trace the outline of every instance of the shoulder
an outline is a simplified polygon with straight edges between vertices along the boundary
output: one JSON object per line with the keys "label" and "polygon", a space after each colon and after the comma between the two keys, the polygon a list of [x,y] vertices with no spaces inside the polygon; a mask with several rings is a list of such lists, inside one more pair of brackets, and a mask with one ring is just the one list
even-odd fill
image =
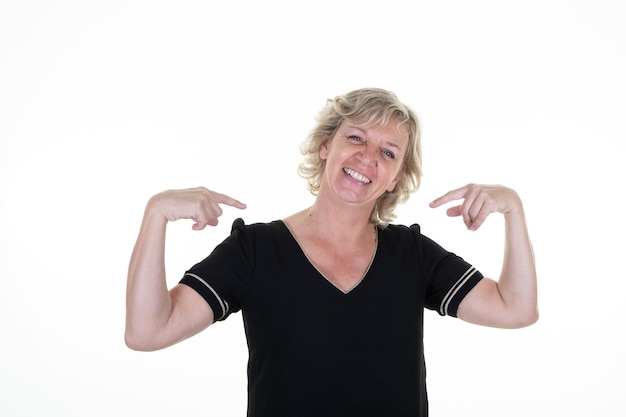
{"label": "shoulder", "polygon": [[379,235],[380,239],[393,240],[415,239],[420,240],[422,236],[421,232],[421,228],[419,224],[413,224],[409,226],[398,224],[391,224],[384,226],[378,226]]}
{"label": "shoulder", "polygon": [[426,235],[422,234],[422,230],[420,225],[416,223],[409,226],[396,224],[390,224],[385,227],[379,227],[379,237],[382,245],[392,248],[411,248],[417,252],[418,257],[441,258],[449,253],[436,242]]}
{"label": "shoulder", "polygon": [[263,233],[264,232],[268,232],[284,230],[285,226],[281,220],[276,220],[268,222],[259,222],[246,224],[242,218],[238,218],[233,221],[231,229],[231,234],[240,231],[244,233],[257,232]]}
{"label": "shoulder", "polygon": [[387,248],[394,253],[399,254],[399,252],[407,252],[414,254],[422,245],[422,237],[420,227],[417,223],[409,226],[398,224],[390,224],[388,225],[378,227],[379,247]]}
{"label": "shoulder", "polygon": [[396,224],[380,225],[378,226],[379,230],[385,233],[401,235],[401,234],[414,233],[421,233],[421,228],[419,224],[416,223],[409,226],[401,224]]}
{"label": "shoulder", "polygon": [[248,245],[252,248],[256,248],[265,245],[274,240],[283,241],[288,237],[288,230],[285,225],[281,220],[276,220],[268,222],[258,222],[247,224],[242,218],[238,218],[232,223],[231,233],[227,240],[233,240],[241,242],[241,244]]}

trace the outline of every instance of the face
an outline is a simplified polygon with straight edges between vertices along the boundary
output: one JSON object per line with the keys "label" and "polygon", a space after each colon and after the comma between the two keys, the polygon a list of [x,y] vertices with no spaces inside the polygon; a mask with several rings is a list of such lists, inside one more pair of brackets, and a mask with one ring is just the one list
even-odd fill
{"label": "face", "polygon": [[334,191],[334,195],[347,202],[371,204],[372,209],[376,200],[386,191],[392,191],[400,178],[402,173],[404,157],[408,146],[408,133],[402,128],[398,129],[394,122],[384,128],[377,128],[357,127],[348,121],[343,121],[334,136],[320,148],[320,158],[327,160],[320,193],[325,186]]}

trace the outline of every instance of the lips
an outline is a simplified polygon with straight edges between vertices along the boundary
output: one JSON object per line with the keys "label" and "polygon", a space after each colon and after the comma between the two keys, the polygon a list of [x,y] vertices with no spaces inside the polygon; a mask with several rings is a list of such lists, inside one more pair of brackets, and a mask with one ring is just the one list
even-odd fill
{"label": "lips", "polygon": [[372,182],[370,179],[363,175],[349,168],[343,168],[343,172],[351,177],[357,181],[366,184],[368,184]]}

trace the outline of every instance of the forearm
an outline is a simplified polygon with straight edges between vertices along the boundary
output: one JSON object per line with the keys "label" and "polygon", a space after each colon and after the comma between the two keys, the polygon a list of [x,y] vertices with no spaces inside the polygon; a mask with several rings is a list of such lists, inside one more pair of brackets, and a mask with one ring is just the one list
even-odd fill
{"label": "forearm", "polygon": [[527,227],[523,208],[521,204],[516,209],[504,214],[505,222],[505,245],[503,265],[500,277],[498,281],[498,290],[506,307],[507,312],[513,315],[514,320],[519,320],[521,325],[528,325],[534,323],[538,317],[537,294],[537,279],[534,255]]}
{"label": "forearm", "polygon": [[165,240],[167,219],[156,211],[150,202],[146,209],[139,234],[129,263],[126,300],[126,343],[130,346],[140,346],[167,323],[172,307],[171,297],[167,287],[165,268]]}

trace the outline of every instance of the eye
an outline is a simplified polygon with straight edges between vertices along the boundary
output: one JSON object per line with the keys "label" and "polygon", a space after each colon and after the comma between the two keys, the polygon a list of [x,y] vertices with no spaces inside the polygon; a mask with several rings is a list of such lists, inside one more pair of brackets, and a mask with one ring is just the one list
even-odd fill
{"label": "eye", "polygon": [[364,142],[362,138],[358,136],[354,135],[350,135],[346,137],[349,138],[347,139],[355,143],[362,143]]}
{"label": "eye", "polygon": [[394,160],[395,158],[395,154],[392,152],[388,150],[382,150],[382,153],[386,159]]}

